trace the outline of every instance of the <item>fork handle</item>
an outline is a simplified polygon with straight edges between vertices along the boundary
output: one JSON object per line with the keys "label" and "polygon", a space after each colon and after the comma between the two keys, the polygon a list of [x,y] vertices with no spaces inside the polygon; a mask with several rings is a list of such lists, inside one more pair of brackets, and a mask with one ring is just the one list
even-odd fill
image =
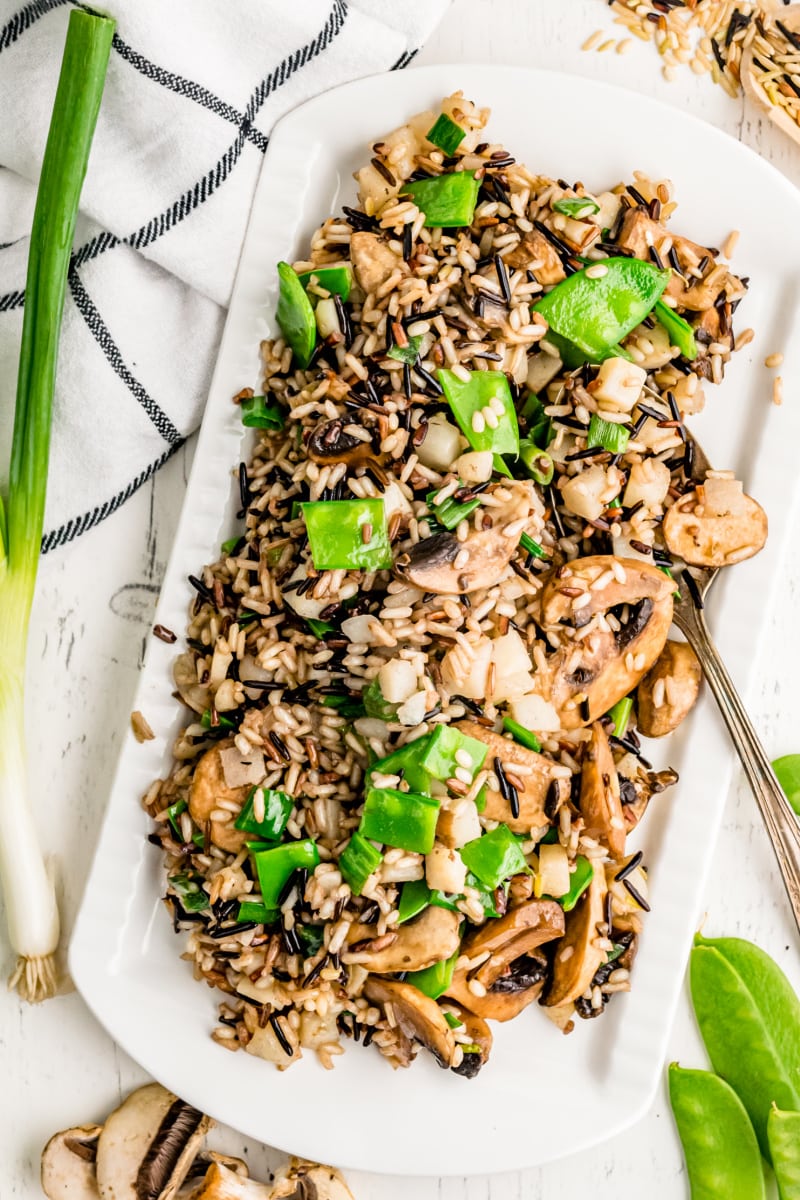
{"label": "fork handle", "polygon": [[795,920],[800,932],[800,821],[788,801],[772,769],[770,762],[721,658],[709,634],[703,610],[693,609],[686,613],[676,611],[674,619],[694,650],[732,738],[771,840]]}

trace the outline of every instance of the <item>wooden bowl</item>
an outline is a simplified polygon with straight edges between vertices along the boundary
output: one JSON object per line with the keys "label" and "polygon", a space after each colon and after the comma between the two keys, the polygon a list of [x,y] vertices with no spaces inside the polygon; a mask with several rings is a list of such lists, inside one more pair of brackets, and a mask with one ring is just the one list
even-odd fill
{"label": "wooden bowl", "polygon": [[[743,51],[740,66],[740,78],[745,93],[767,116],[769,120],[796,142],[800,144],[800,125],[783,108],[772,103],[764,89],[755,77],[754,53],[751,45]],[[780,5],[772,12],[790,32],[800,34],[800,3],[786,7]]]}

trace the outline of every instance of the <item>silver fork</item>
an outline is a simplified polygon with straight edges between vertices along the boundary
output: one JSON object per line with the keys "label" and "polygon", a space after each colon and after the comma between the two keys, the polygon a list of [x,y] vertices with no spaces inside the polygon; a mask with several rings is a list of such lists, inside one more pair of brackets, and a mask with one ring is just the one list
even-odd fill
{"label": "silver fork", "polygon": [[[711,691],[729,731],[771,840],[795,920],[800,931],[800,823],[777,780],[766,753],[709,633],[704,612],[704,600],[719,570],[676,564],[676,579],[680,587],[680,599],[674,602],[674,621],[696,653]],[[702,481],[710,465],[698,442],[686,432],[693,449],[692,477]]]}

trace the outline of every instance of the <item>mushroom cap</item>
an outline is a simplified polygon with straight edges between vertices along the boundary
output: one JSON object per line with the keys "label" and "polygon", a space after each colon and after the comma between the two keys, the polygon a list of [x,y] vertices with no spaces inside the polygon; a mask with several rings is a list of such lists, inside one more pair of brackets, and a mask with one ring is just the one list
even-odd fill
{"label": "mushroom cap", "polygon": [[483,1018],[457,1002],[447,1001],[448,1006],[462,1022],[463,1027],[462,1032],[469,1037],[471,1045],[478,1049],[465,1052],[460,1066],[451,1068],[454,1072],[467,1078],[473,1078],[489,1058],[493,1042],[493,1037],[490,1027]]}
{"label": "mushroom cap", "polygon": [[202,831],[208,822],[210,841],[229,853],[237,853],[247,840],[248,834],[234,828],[234,823],[211,820],[211,812],[217,808],[220,800],[231,801],[241,806],[245,803],[250,787],[246,786],[230,788],[225,781],[220,751],[234,744],[232,739],[224,739],[204,753],[197,764],[192,780],[188,803],[190,815]]}
{"label": "mushroom cap", "polygon": [[[636,701],[637,725],[641,733],[647,737],[661,737],[671,732],[682,722],[697,700],[702,680],[702,669],[695,653],[686,642],[667,641],[661,654],[648,674],[638,685]],[[660,680],[663,685],[662,702],[656,707],[654,700],[654,689]]]}
{"label": "mushroom cap", "polygon": [[452,1061],[455,1047],[454,1033],[446,1021],[442,1010],[436,1002],[411,984],[371,976],[365,984],[364,993],[370,1001],[384,1007],[390,1003],[395,1022],[406,1036],[419,1042],[432,1052],[440,1066],[449,1067]]}
{"label": "mushroom cap", "polygon": [[[573,910],[567,915],[565,936],[554,957],[552,982],[544,1003],[548,1006],[560,1006],[579,999],[590,985],[598,968],[605,960],[606,952],[595,945],[598,938],[597,925],[605,920],[605,902],[607,887],[605,871],[596,869],[586,892]],[[571,954],[564,956],[565,950],[571,950]]]}
{"label": "mushroom cap", "polygon": [[190,1194],[189,1200],[270,1200],[273,1193],[270,1185],[261,1183],[230,1169],[221,1162],[217,1161],[210,1165],[204,1178]]}
{"label": "mushroom cap", "polygon": [[41,1188],[49,1200],[99,1200],[95,1166],[98,1139],[103,1127],[99,1125],[87,1125],[62,1131],[54,1135],[47,1143],[42,1153],[41,1166]]}
{"label": "mushroom cap", "polygon": [[588,836],[596,839],[607,846],[613,857],[620,858],[624,854],[626,831],[621,802],[619,780],[608,738],[601,724],[597,721],[591,728],[591,739],[585,751],[581,769],[581,785],[579,806],[586,825],[585,832]]}
{"label": "mushroom cap", "polygon": [[291,1158],[288,1164],[276,1174],[273,1189],[268,1200],[353,1200],[353,1196],[341,1173],[329,1166],[310,1162],[296,1158]]}
{"label": "mushroom cap", "polygon": [[682,495],[668,510],[664,517],[662,528],[665,541],[670,552],[688,564],[706,567],[717,567],[734,564],[751,557],[763,548],[768,534],[768,520],[765,512],[752,497],[742,494],[735,509],[722,515],[712,515],[703,509],[699,516],[695,510],[702,505],[702,494],[699,488]]}
{"label": "mushroom cap", "polygon": [[377,951],[364,950],[349,950],[341,955],[343,962],[361,964],[374,974],[391,974],[396,972],[421,970],[447,959],[458,949],[461,914],[433,905],[425,909],[419,916],[396,929],[396,939],[389,945]]}
{"label": "mushroom cap", "polygon": [[97,1185],[101,1200],[171,1200],[188,1172],[211,1125],[211,1120],[154,1082],[134,1091],[107,1119],[98,1140],[96,1164]]}
{"label": "mushroom cap", "polygon": [[352,465],[366,462],[373,456],[374,451],[370,440],[363,440],[346,431],[345,426],[358,423],[354,420],[348,422],[341,417],[321,423],[315,427],[306,445],[306,454],[309,459],[320,464],[346,463]]}

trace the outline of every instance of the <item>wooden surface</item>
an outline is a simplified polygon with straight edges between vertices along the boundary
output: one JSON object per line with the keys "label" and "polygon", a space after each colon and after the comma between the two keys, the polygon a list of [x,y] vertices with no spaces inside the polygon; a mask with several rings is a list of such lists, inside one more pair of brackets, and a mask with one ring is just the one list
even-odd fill
{"label": "wooden surface", "polygon": [[[30,641],[28,707],[32,795],[36,798],[43,841],[56,859],[67,931],[75,916],[131,701],[157,592],[171,544],[192,454],[186,447],[115,516],[71,546],[48,557],[42,565]],[[800,182],[800,150],[756,114],[687,70],[672,84],[662,80],[654,48],[636,42],[628,55],[581,53],[580,45],[594,29],[612,25],[603,0],[456,0],[442,25],[418,58],[418,63],[491,61],[560,69],[614,82],[687,109],[755,148],[796,183]],[[0,1197],[33,1200],[40,1196],[37,1161],[44,1141],[55,1129],[101,1118],[144,1076],[94,1021],[75,993],[36,1009],[21,1007],[13,996],[0,991],[0,1114]],[[688,1189],[663,1087],[648,1115],[633,1130],[582,1155],[526,1173],[485,1178],[407,1181],[375,1176],[350,1176],[358,1200],[510,1200],[582,1200],[589,1190],[599,1200],[640,1200],[643,1194],[671,1200],[687,1197]],[[750,937],[775,956],[800,987],[796,935],[767,840],[742,779],[732,790],[706,896],[706,931]],[[773,615],[763,650],[762,686],[752,713],[771,756],[800,749],[795,693],[800,664],[796,619],[800,597],[800,557],[784,581],[786,601]],[[685,997],[670,1040],[668,1059],[694,1066],[706,1065]],[[244,1148],[255,1175],[282,1157],[252,1144]],[[212,1143],[241,1153],[243,1143],[232,1131],[216,1130]],[[408,1120],[447,1120],[446,1113],[426,1113],[423,1107]],[[0,944],[0,965],[5,975],[11,965],[6,946]],[[785,403],[797,403],[794,386],[787,380]],[[546,1090],[531,1063],[531,1087]],[[557,114],[530,113],[533,121],[557,119]],[[360,1097],[349,1097],[356,1118]]]}

